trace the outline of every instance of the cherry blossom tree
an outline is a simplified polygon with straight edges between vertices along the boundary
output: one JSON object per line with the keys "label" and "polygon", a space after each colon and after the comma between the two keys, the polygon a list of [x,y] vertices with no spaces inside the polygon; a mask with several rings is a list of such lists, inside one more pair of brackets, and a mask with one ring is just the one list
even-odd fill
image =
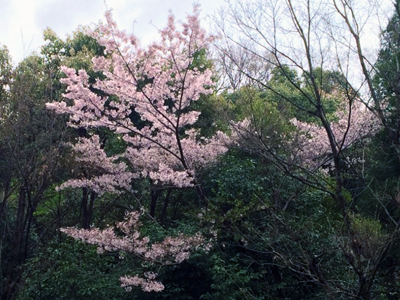
{"label": "cherry blossom tree", "polygon": [[[168,26],[160,31],[161,39],[146,48],[141,47],[136,38],[118,29],[109,10],[106,14],[106,23],[89,32],[105,50],[105,56],[93,58],[93,69],[103,75],[94,83],[90,82],[88,73],[84,70],[61,67],[66,76],[62,81],[67,87],[67,91],[64,95],[66,101],[49,103],[47,107],[61,114],[68,114],[70,118],[68,126],[87,129],[88,136],[79,138],[76,143],[71,145],[76,157],[76,161],[87,170],[81,177],[69,180],[59,188],[86,188],[100,195],[104,193],[119,193],[130,188],[131,180],[139,178],[150,178],[153,183],[162,187],[185,188],[194,186],[202,200],[207,201],[196,177],[196,171],[201,167],[211,162],[227,150],[223,141],[227,137],[219,131],[215,137],[207,138],[201,137],[194,126],[201,112],[191,110],[190,105],[202,96],[213,93],[212,70],[201,63],[200,57],[214,37],[210,36],[200,27],[199,12],[196,6],[193,14],[187,17],[187,22],[182,24],[182,31],[177,30],[173,15],[169,17]],[[139,236],[139,213],[135,212],[129,214],[125,221],[116,226],[125,236],[121,238],[116,236],[112,228],[81,230],[70,228],[62,229],[66,234],[86,242],[99,245],[100,249],[108,251],[123,251],[132,253],[146,261],[163,265],[181,262],[189,257],[189,251],[204,244],[204,239],[201,235],[189,236],[180,235],[176,238],[168,237],[162,242],[149,246],[149,238]],[[162,284],[154,280],[156,274],[150,272],[141,277],[121,277],[122,287],[140,285],[144,291],[162,291]],[[126,146],[120,153],[111,155],[105,151],[101,139],[95,130],[107,130],[115,134]],[[140,122],[136,120],[133,116],[139,116]]]}
{"label": "cherry blossom tree", "polygon": [[[48,103],[47,107],[59,113],[65,113],[70,115],[69,127],[105,128],[117,134],[127,145],[124,152],[114,156],[108,156],[101,147],[99,137],[94,134],[87,138],[82,138],[72,147],[78,156],[78,161],[92,164],[100,169],[100,174],[94,174],[86,178],[79,178],[68,181],[61,187],[87,187],[99,193],[114,192],[120,188],[129,188],[130,179],[141,177],[148,177],[156,183],[180,188],[187,187],[196,187],[201,198],[205,198],[196,179],[196,169],[216,159],[217,156],[225,152],[226,148],[221,141],[222,133],[208,139],[199,137],[193,126],[201,112],[189,110],[190,104],[200,99],[200,96],[212,93],[212,71],[202,65],[196,66],[196,60],[200,51],[206,49],[214,38],[210,36],[200,27],[199,13],[196,7],[193,15],[188,16],[188,22],[182,24],[183,30],[177,31],[173,15],[169,17],[168,26],[160,32],[162,41],[153,43],[146,49],[141,47],[135,37],[117,29],[110,12],[106,12],[107,24],[101,24],[90,33],[105,49],[108,58],[98,57],[93,59],[94,70],[104,74],[105,79],[99,79],[93,84],[89,82],[89,77],[86,71],[63,67],[63,71],[67,77],[61,81],[68,86],[65,96],[67,101]],[[139,115],[143,125],[139,126],[130,118],[134,113]],[[101,96],[95,91],[100,91],[106,96]]]}

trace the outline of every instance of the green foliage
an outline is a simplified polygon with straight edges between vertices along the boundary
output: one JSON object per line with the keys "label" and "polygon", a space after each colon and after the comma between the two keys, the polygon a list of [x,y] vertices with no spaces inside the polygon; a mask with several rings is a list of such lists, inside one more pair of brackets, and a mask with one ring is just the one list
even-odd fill
{"label": "green foliage", "polygon": [[214,94],[206,96],[207,97],[202,96],[201,99],[195,102],[190,106],[193,110],[202,112],[201,113],[195,125],[196,128],[200,129],[200,136],[209,137],[214,136],[218,130],[225,132],[229,131],[229,114],[231,109],[232,109],[228,102],[223,95],[218,95]]}
{"label": "green foliage", "polygon": [[7,88],[11,82],[12,74],[12,62],[11,57],[8,50],[5,46],[1,46],[3,47],[0,47],[0,103],[3,107],[3,104],[5,100],[8,95],[8,91]]}
{"label": "green foliage", "polygon": [[62,242],[53,242],[38,250],[36,256],[29,260],[26,265],[22,287],[20,289],[18,300],[63,299],[67,300],[74,299],[84,300],[85,299],[133,299],[125,290],[120,287],[119,278],[126,267],[126,263],[115,254],[99,256],[96,252],[96,247],[86,245],[69,238]]}
{"label": "green foliage", "polygon": [[[311,103],[314,103],[317,96],[313,84],[310,80],[310,74],[303,74],[300,78],[295,71],[286,66],[282,67],[278,67],[272,70],[272,77],[268,84],[269,90],[267,90],[265,97],[276,103],[280,112],[289,119],[295,118],[299,120],[314,123],[319,123],[318,118],[315,118],[316,107]],[[324,70],[318,67],[313,70],[313,74],[314,82],[320,96],[324,111],[327,117],[332,121],[336,120],[334,114],[339,108],[343,97],[339,94],[351,90],[344,75],[337,71]]]}
{"label": "green foliage", "polygon": [[228,201],[239,199],[250,202],[256,195],[265,191],[263,187],[263,181],[265,178],[259,176],[258,172],[262,170],[258,166],[258,161],[250,156],[245,157],[245,153],[238,151],[230,151],[221,160],[221,161],[208,171],[208,178],[210,181],[212,192],[220,199],[225,199]]}
{"label": "green foliage", "polygon": [[382,225],[379,221],[361,217],[360,215],[353,215],[351,220],[352,224],[352,228],[359,239],[363,241],[363,243],[373,244],[374,243],[382,243],[387,237],[386,233],[383,230]]}
{"label": "green foliage", "polygon": [[386,28],[381,34],[381,46],[376,64],[375,63],[376,73],[374,80],[374,87],[382,102],[386,97],[390,100],[387,108],[389,112],[396,112],[399,92],[397,84],[399,71],[398,68],[400,56],[400,37],[398,28],[400,24],[399,7],[399,1],[395,1],[395,11]]}
{"label": "green foliage", "polygon": [[268,299],[267,296],[256,295],[255,293],[260,292],[260,287],[257,287],[260,279],[264,274],[260,272],[256,272],[249,266],[246,268],[241,265],[239,256],[238,254],[230,258],[222,254],[215,254],[211,256],[212,268],[212,278],[214,283],[210,285],[213,291],[203,295],[200,299],[225,299],[229,300],[244,299]]}

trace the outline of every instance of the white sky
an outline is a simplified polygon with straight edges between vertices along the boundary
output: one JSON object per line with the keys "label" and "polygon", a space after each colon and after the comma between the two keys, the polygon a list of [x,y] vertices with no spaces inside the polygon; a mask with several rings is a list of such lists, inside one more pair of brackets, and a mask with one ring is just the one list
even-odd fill
{"label": "white sky", "polygon": [[207,16],[224,5],[224,0],[105,0],[0,0],[0,45],[6,45],[15,64],[34,51],[40,51],[40,47],[43,43],[43,31],[47,26],[54,30],[59,37],[64,39],[67,35],[72,33],[79,25],[88,25],[96,23],[100,20],[104,20],[103,14],[107,8],[112,8],[114,18],[120,28],[132,32],[145,44],[157,37],[157,28],[162,29],[167,23],[167,17],[171,9],[177,19],[185,19],[186,14],[192,12],[194,2],[201,4],[201,15],[204,20],[204,25],[207,29]]}

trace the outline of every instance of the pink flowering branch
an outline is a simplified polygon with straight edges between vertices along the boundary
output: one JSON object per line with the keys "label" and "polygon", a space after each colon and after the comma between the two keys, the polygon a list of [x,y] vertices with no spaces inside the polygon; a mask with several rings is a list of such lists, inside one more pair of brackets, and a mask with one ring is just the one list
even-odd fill
{"label": "pink flowering branch", "polygon": [[[193,236],[187,236],[180,234],[176,237],[166,237],[162,242],[151,244],[148,237],[141,237],[140,230],[141,224],[139,219],[141,214],[138,212],[132,212],[127,214],[124,221],[116,224],[116,226],[123,234],[123,236],[116,235],[114,229],[109,227],[103,230],[97,228],[93,228],[89,230],[73,228],[62,228],[61,231],[74,238],[81,241],[98,246],[98,253],[102,253],[105,251],[121,251],[133,254],[143,260],[148,262],[152,265],[155,264],[163,266],[177,264],[189,259],[191,251],[198,249],[209,251],[211,245],[205,241],[204,237],[199,233]],[[120,278],[121,286],[129,290],[129,286],[141,286],[144,292],[158,291],[162,291],[164,287],[161,282],[155,281],[157,274],[150,272],[144,272],[144,278],[138,275],[132,276],[124,276]]]}
{"label": "pink flowering branch", "polygon": [[69,187],[80,188],[86,187],[100,195],[105,192],[120,193],[120,192],[116,187],[128,190],[129,189],[132,178],[138,178],[137,174],[127,171],[127,166],[124,162],[120,162],[121,158],[119,155],[111,156],[107,156],[100,144],[99,136],[95,135],[89,138],[80,138],[77,143],[71,145],[72,148],[76,155],[75,159],[83,170],[81,174],[81,178],[70,179],[58,187],[62,189]]}
{"label": "pink flowering branch", "polygon": [[[346,149],[350,147],[356,142],[372,136],[379,130],[381,125],[378,118],[361,103],[355,102],[349,109],[343,108],[338,110],[335,115],[337,120],[330,122],[331,129],[335,138],[335,145],[338,153],[342,153]],[[321,126],[292,119],[292,124],[296,126],[300,132],[300,136],[297,140],[297,146],[299,150],[296,158],[301,161],[303,166],[313,169],[317,169],[330,162],[331,145],[327,137],[326,129]]]}

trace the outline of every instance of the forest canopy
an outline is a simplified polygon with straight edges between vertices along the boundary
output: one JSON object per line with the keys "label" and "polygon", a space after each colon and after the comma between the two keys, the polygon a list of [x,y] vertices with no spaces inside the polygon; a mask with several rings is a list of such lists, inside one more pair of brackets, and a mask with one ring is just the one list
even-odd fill
{"label": "forest canopy", "polygon": [[44,31],[45,42],[39,53],[30,55],[14,66],[6,46],[0,47],[0,294],[2,300],[63,299],[400,299],[400,180],[400,68],[400,2],[396,1],[390,18],[381,33],[374,60],[364,39],[374,10],[362,9],[357,3],[343,0],[317,1],[228,1],[226,8],[214,16],[214,32],[207,32],[203,27],[199,6],[183,21],[176,21],[172,13],[156,41],[143,46],[136,36],[118,28],[110,10],[105,13],[105,21],[88,27],[80,27],[64,40],[49,28]]}

